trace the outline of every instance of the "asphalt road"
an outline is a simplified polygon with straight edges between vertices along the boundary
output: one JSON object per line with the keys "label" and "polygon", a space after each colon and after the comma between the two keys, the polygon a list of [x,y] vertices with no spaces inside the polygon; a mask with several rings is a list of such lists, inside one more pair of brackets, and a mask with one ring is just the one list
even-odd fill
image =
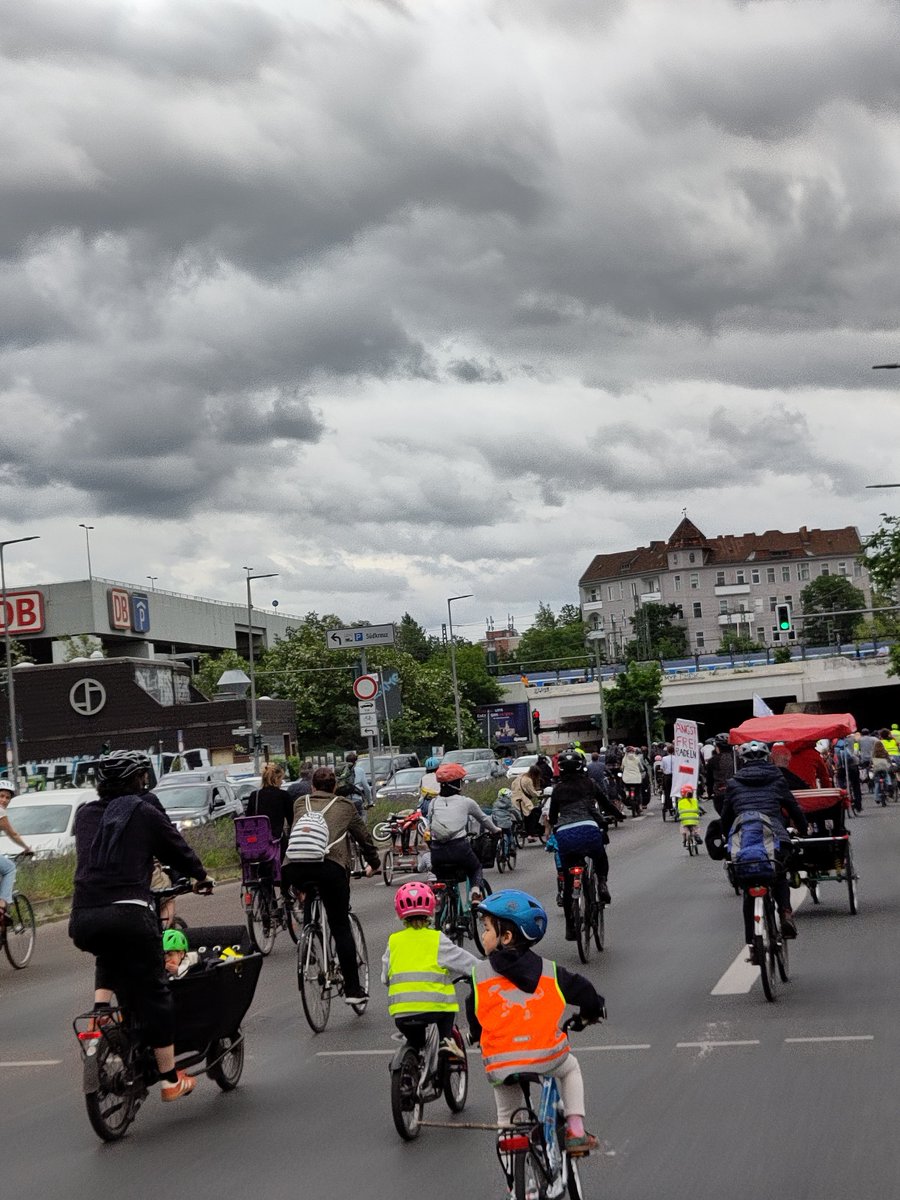
{"label": "asphalt road", "polygon": [[[740,906],[717,863],[684,855],[677,830],[650,816],[613,832],[608,950],[585,969],[608,999],[609,1022],[575,1037],[588,1093],[588,1122],[604,1146],[581,1171],[586,1196],[619,1200],[758,1200],[769,1195],[827,1200],[894,1200],[900,1193],[900,1144],[895,1134],[896,1084],[900,1055],[895,1014],[900,983],[897,863],[900,847],[900,808],[868,809],[851,826],[860,879],[861,913],[851,918],[843,885],[822,887],[822,905],[800,905],[800,937],[792,948],[792,979],[773,1006],[765,1002],[754,973],[735,962],[742,943]],[[70,947],[62,924],[41,929],[33,965],[17,974],[0,962],[1,1177],[4,1195],[18,1197],[147,1196],[170,1191],[194,1197],[308,1195],[389,1197],[426,1196],[431,1200],[504,1195],[489,1133],[427,1128],[413,1145],[401,1144],[391,1124],[387,1065],[392,1046],[384,992],[375,982],[372,1003],[361,1019],[337,1003],[326,1033],[314,1037],[304,1020],[296,987],[293,949],[283,934],[267,964],[246,1027],[248,1055],[241,1087],[226,1096],[205,1078],[191,1098],[167,1107],[151,1095],[124,1142],[101,1146],[87,1124],[80,1092],[79,1054],[70,1030],[71,1017],[90,1003],[91,962]],[[536,892],[554,914],[544,951],[577,970],[576,948],[563,940],[550,856],[529,847],[508,881]],[[373,969],[394,926],[390,890],[373,880],[354,883],[354,906],[365,926]],[[240,911],[237,887],[228,885],[209,900],[190,897],[181,907],[189,922],[233,921]],[[476,1054],[471,1056],[470,1102],[462,1119],[492,1121],[493,1103]],[[428,1108],[427,1118],[450,1120],[444,1105]]]}

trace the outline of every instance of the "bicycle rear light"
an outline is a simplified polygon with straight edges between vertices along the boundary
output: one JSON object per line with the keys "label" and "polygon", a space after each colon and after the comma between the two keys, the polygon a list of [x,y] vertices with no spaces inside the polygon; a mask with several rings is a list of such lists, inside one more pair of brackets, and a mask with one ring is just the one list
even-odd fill
{"label": "bicycle rear light", "polygon": [[750,887],[749,890],[750,895],[754,897],[760,897],[766,895],[769,889],[765,887]]}

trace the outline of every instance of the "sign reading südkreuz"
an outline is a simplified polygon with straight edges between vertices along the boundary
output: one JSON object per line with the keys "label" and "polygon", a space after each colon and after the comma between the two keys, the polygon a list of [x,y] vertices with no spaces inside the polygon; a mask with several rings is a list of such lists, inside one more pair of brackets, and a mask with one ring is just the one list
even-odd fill
{"label": "sign reading s\u00fcdkreuz", "polygon": [[365,626],[347,629],[329,630],[326,634],[326,645],[332,650],[347,649],[360,649],[375,645],[390,645],[394,643],[394,625],[390,624]]}

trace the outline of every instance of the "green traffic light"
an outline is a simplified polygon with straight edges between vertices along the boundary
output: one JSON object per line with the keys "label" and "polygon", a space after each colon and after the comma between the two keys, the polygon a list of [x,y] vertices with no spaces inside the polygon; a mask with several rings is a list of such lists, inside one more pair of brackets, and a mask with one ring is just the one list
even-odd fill
{"label": "green traffic light", "polygon": [[784,631],[789,631],[791,627],[789,622],[783,621],[780,624],[780,629]]}

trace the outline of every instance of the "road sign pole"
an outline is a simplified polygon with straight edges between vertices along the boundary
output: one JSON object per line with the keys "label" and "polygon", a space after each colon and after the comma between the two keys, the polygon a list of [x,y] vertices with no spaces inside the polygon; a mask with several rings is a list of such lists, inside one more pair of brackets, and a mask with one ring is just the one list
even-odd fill
{"label": "road sign pole", "polygon": [[608,747],[608,723],[603,686],[601,663],[601,649],[599,639],[594,639],[594,644],[597,680],[599,692],[599,698],[601,725],[601,739],[604,750]]}
{"label": "road sign pole", "polygon": [[388,743],[389,753],[393,753],[393,743],[390,722],[387,705],[387,700],[384,688],[384,681],[381,667],[377,668],[382,705],[384,712]]}
{"label": "road sign pole", "polygon": [[[367,736],[368,748],[368,754],[370,770],[370,788],[374,799],[375,777],[374,738],[370,735]],[[368,674],[367,661],[365,650],[361,648],[360,655],[361,674],[365,675]]]}

